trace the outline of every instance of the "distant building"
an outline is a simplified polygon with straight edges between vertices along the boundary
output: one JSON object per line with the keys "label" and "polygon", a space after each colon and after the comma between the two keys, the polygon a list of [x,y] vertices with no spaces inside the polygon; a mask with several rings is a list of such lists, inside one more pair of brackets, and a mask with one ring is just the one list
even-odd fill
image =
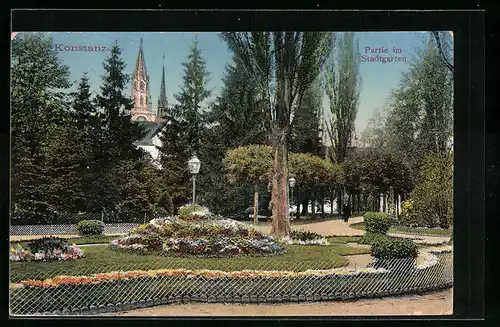
{"label": "distant building", "polygon": [[160,138],[161,131],[165,128],[165,124],[156,122],[144,121],[139,123],[145,127],[146,131],[146,135],[140,140],[134,144],[139,147],[148,152],[151,156],[154,164],[159,168],[161,168],[160,161],[160,157],[158,148],[162,145]]}
{"label": "distant building", "polygon": [[149,153],[157,166],[161,168],[159,162],[160,157],[158,149],[161,145],[160,136],[161,132],[166,126],[164,117],[168,112],[168,103],[166,95],[165,70],[164,63],[163,64],[161,84],[157,108],[156,112],[152,110],[152,105],[150,91],[150,80],[146,65],[142,38],[141,40],[139,50],[134,72],[133,71],[131,82],[131,95],[135,106],[131,110],[132,121],[136,121],[145,126],[146,134],[143,139],[139,140],[135,144]]}

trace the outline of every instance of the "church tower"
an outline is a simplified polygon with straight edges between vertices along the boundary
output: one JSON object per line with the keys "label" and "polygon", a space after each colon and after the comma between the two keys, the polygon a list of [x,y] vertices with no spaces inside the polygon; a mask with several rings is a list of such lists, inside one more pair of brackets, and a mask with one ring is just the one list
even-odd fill
{"label": "church tower", "polygon": [[131,94],[134,102],[134,106],[131,111],[132,119],[134,121],[156,121],[156,116],[152,110],[150,92],[149,76],[147,72],[144,55],[142,38],[141,38],[139,51],[136,63],[136,66],[132,76]]}
{"label": "church tower", "polygon": [[[163,62],[162,77],[161,82],[160,93],[158,101],[157,110],[157,121],[161,122],[162,121],[164,120],[164,116],[168,113],[168,103],[166,95],[165,74],[164,62]],[[164,61],[165,55],[163,55],[163,61]]]}

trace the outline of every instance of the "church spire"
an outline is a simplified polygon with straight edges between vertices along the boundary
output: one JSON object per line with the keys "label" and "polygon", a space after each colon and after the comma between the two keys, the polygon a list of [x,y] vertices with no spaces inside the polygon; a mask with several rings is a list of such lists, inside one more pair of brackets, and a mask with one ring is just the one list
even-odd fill
{"label": "church spire", "polygon": [[135,69],[134,76],[138,76],[137,75],[141,76],[144,80],[148,79],[146,66],[145,61],[143,46],[143,40],[141,37],[140,42],[140,46]]}
{"label": "church spire", "polygon": [[155,121],[155,115],[152,110],[151,105],[150,86],[148,73],[146,67],[143,44],[143,39],[141,38],[135,69],[132,76],[131,83],[131,95],[134,102],[134,106],[132,110],[132,120]]}
{"label": "church spire", "polygon": [[162,76],[160,89],[160,93],[158,101],[158,115],[161,120],[163,117],[167,112],[167,108],[168,104],[166,95],[165,76],[165,71],[164,64],[165,54],[163,54],[163,61]]}

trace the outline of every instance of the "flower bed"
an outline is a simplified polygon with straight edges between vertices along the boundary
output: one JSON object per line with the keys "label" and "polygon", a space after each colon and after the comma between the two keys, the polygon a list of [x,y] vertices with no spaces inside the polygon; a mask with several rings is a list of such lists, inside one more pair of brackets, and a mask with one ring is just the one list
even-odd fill
{"label": "flower bed", "polygon": [[27,287],[42,288],[59,287],[65,285],[74,285],[97,284],[105,282],[114,281],[135,279],[159,277],[181,277],[190,278],[201,277],[210,279],[231,278],[251,279],[260,278],[268,279],[271,278],[296,278],[310,276],[324,277],[343,276],[353,276],[361,274],[376,274],[390,272],[382,268],[377,269],[371,268],[367,268],[355,270],[346,268],[335,268],[326,270],[307,270],[299,272],[289,271],[265,271],[251,270],[233,271],[229,272],[214,270],[199,270],[177,269],[140,270],[134,271],[101,273],[88,276],[57,276],[51,279],[39,280],[27,280],[15,284],[11,284],[11,288],[18,288]]}
{"label": "flower bed", "polygon": [[236,255],[250,255],[254,256],[275,255],[287,253],[282,244],[244,224],[230,219],[222,219],[190,222],[175,218],[165,218],[163,219],[155,219],[148,224],[142,225],[130,231],[129,235],[112,241],[110,245],[111,249],[125,250],[145,254],[155,254],[177,256],[202,257],[228,257]]}
{"label": "flower bed", "polygon": [[437,264],[438,263],[438,259],[437,254],[446,253],[451,253],[452,251],[453,250],[446,248],[442,248],[444,249],[435,249],[428,251],[422,251],[417,259],[416,264],[416,269],[423,269],[431,267]]}
{"label": "flower bed", "polygon": [[14,262],[25,261],[44,261],[67,260],[75,260],[84,257],[83,251],[75,245],[68,245],[63,239],[51,237],[44,238],[33,241],[28,244],[28,248],[24,248],[19,244],[16,246],[11,246],[9,259]]}
{"label": "flower bed", "polygon": [[308,245],[320,245],[324,246],[329,245],[329,243],[326,238],[316,233],[308,231],[304,231],[292,231],[289,238],[283,239],[282,241],[287,244]]}

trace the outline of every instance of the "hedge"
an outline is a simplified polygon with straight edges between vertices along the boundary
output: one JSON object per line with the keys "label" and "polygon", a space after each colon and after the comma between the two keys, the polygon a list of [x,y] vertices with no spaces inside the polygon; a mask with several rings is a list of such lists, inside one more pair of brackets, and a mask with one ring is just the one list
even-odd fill
{"label": "hedge", "polygon": [[418,254],[418,246],[412,241],[408,239],[397,238],[389,237],[379,237],[374,240],[372,244],[371,251],[372,256],[378,259],[395,259],[412,258],[416,258]]}
{"label": "hedge", "polygon": [[388,214],[384,213],[374,212],[367,212],[364,214],[365,228],[366,232],[380,234],[386,234],[393,222],[392,218]]}
{"label": "hedge", "polygon": [[98,236],[103,234],[105,225],[104,224],[104,223],[98,220],[82,220],[76,225],[76,229],[79,235],[82,236]]}

